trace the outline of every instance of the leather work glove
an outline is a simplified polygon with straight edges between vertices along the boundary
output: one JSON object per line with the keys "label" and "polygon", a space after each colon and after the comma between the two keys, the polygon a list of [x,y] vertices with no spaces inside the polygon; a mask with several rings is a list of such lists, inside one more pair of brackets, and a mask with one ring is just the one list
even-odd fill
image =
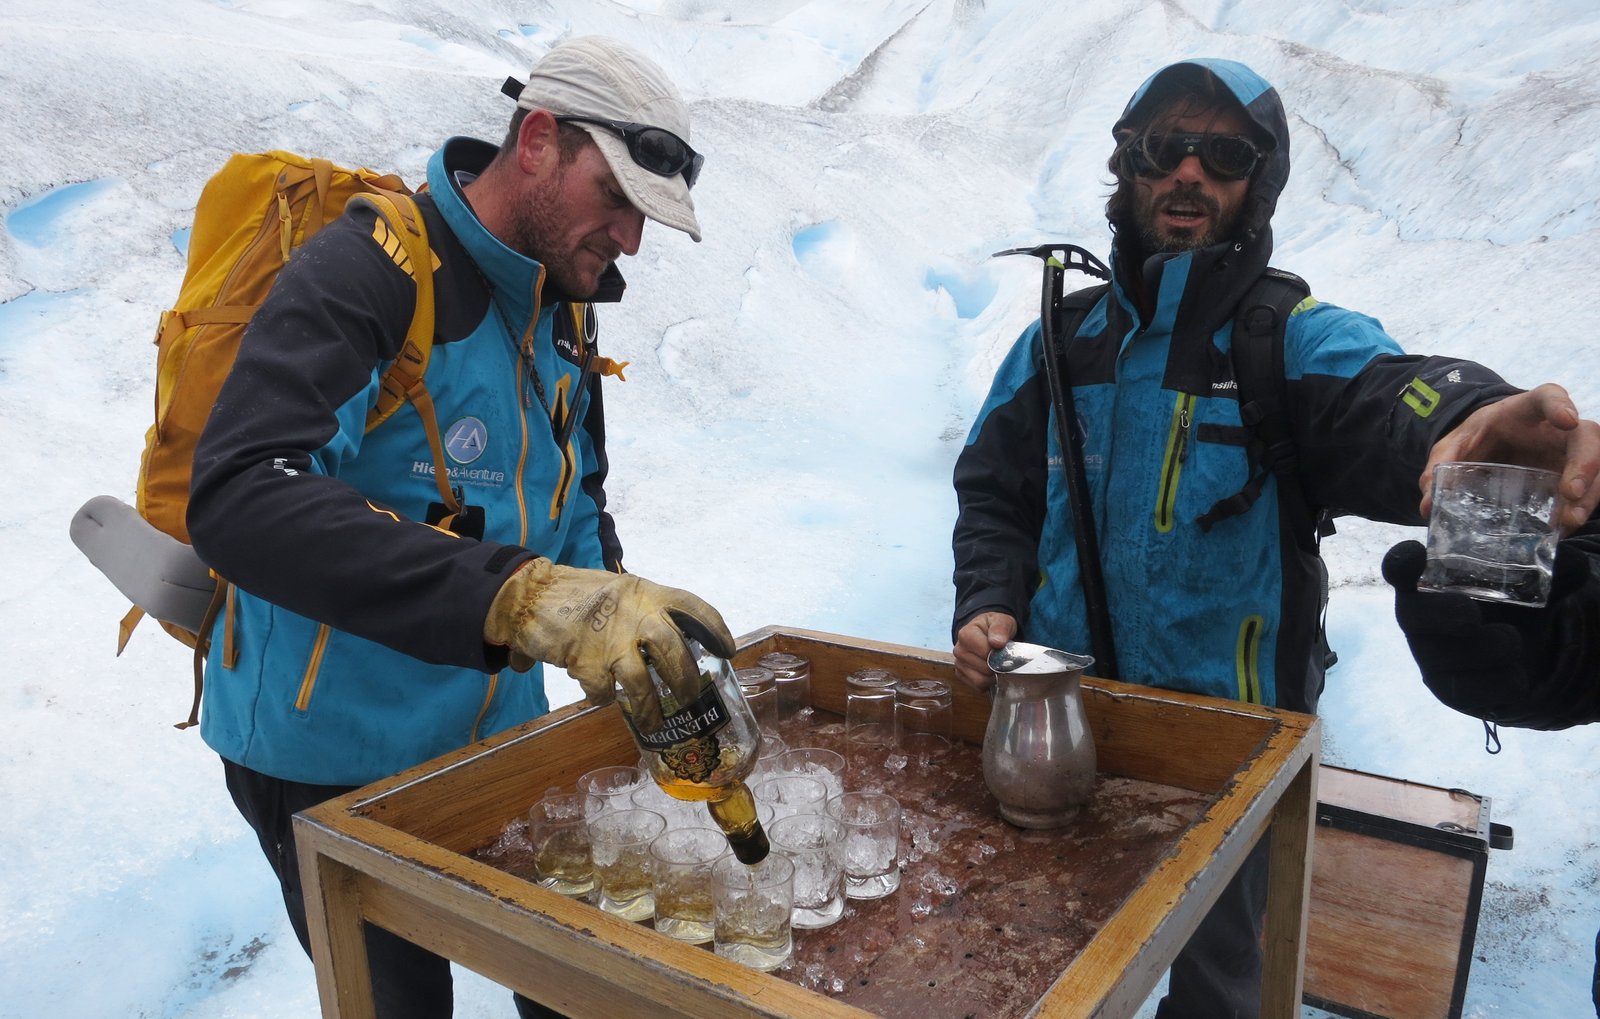
{"label": "leather work glove", "polygon": [[560,665],[579,682],[590,704],[611,704],[620,686],[638,728],[646,733],[661,726],[660,702],[647,672],[646,657],[681,703],[692,701],[699,688],[699,669],[685,642],[685,635],[696,639],[714,654],[731,659],[734,641],[718,611],[690,592],[659,585],[633,575],[563,566],[539,557],[518,568],[497,593],[485,622],[484,635],[489,643],[510,648],[513,668],[526,669],[536,660]]}
{"label": "leather work glove", "polygon": [[1544,609],[1479,601],[1463,595],[1418,591],[1416,585],[1427,563],[1424,545],[1408,540],[1391,548],[1382,562],[1383,577],[1395,590],[1395,614],[1429,690],[1446,706],[1488,722],[1524,728],[1560,729],[1595,718],[1600,679],[1596,676],[1594,644],[1600,644],[1593,622],[1600,599],[1584,589],[1590,582],[1589,556],[1562,543],[1558,548],[1550,598]]}

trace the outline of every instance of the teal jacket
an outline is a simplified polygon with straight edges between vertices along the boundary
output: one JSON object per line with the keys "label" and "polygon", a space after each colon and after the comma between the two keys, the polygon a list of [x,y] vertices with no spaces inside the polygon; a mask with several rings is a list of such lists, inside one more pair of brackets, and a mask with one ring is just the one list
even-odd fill
{"label": "teal jacket", "polygon": [[[1234,311],[1271,256],[1270,217],[1288,172],[1288,132],[1276,91],[1240,64],[1199,60],[1216,71],[1275,147],[1255,176],[1234,239],[1200,250],[1142,258],[1133,227],[1114,222],[1113,285],[1066,345],[1067,375],[1071,378],[1121,680],[1302,710],[1314,710],[1325,676],[1319,628],[1326,582],[1315,535],[1284,509],[1276,477],[1249,511],[1202,530],[1196,519],[1243,487],[1252,471],[1229,352]],[[1433,443],[1472,409],[1516,391],[1482,366],[1446,357],[1408,357],[1372,318],[1308,298],[1287,321],[1285,340],[1286,407],[1296,446],[1301,484],[1314,509],[1418,525],[1418,481]],[[1088,654],[1088,626],[1061,453],[1041,361],[1040,326],[1026,329],[1002,363],[954,470],[959,512],[954,534],[955,629],[982,611],[1001,610],[1019,619],[1022,639]],[[1155,301],[1149,319],[1142,319],[1127,286],[1137,272]],[[1128,106],[1130,115],[1151,90],[1149,82]]]}
{"label": "teal jacket", "polygon": [[[201,731],[208,744],[226,759],[286,780],[348,786],[373,781],[547,712],[541,671],[510,672],[504,650],[484,645],[481,629],[490,604],[506,577],[534,554],[573,566],[620,569],[621,551],[604,500],[606,462],[597,364],[593,310],[554,293],[539,264],[505,247],[478,223],[459,188],[493,158],[493,145],[453,138],[432,158],[422,206],[435,262],[436,336],[425,379],[444,441],[449,480],[481,518],[481,536],[462,536],[430,525],[441,513],[434,462],[421,421],[409,403],[369,434],[363,425],[413,314],[416,287],[385,250],[373,212],[356,208],[312,238],[292,257],[248,330],[197,451],[188,525],[200,558],[237,587],[235,604],[216,628],[206,671]],[[619,298],[623,283],[613,267],[595,300]]]}

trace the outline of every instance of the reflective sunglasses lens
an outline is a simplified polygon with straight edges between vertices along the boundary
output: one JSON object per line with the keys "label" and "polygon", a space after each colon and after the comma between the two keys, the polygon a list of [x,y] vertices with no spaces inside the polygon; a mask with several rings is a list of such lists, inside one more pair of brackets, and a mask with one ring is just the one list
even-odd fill
{"label": "reflective sunglasses lens", "polygon": [[1202,152],[1203,162],[1214,175],[1221,178],[1238,180],[1248,176],[1253,170],[1258,159],[1258,152],[1254,145],[1243,137],[1226,135],[1211,135],[1206,137]]}
{"label": "reflective sunglasses lens", "polygon": [[1155,155],[1145,146],[1147,139],[1135,141],[1123,150],[1121,160],[1123,176],[1130,178],[1136,177],[1153,178],[1165,176],[1171,169],[1163,169],[1157,164]]}
{"label": "reflective sunglasses lens", "polygon": [[1259,158],[1259,152],[1248,139],[1233,135],[1190,134],[1152,135],[1126,149],[1124,165],[1133,176],[1152,178],[1164,177],[1174,172],[1188,155],[1198,155],[1205,170],[1213,176],[1225,180],[1237,180],[1250,176]]}
{"label": "reflective sunglasses lens", "polygon": [[1164,177],[1175,171],[1183,160],[1193,151],[1182,136],[1168,135],[1148,136],[1130,149],[1131,164],[1137,176],[1152,178]]}
{"label": "reflective sunglasses lens", "polygon": [[662,176],[671,176],[681,172],[692,158],[689,148],[679,137],[663,129],[655,128],[645,128],[636,132],[631,139],[631,155],[640,166]]}

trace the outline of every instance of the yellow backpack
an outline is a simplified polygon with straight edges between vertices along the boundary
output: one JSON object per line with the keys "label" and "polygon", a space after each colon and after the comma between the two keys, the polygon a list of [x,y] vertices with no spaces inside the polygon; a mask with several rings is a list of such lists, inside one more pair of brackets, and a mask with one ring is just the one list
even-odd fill
{"label": "yellow backpack", "polygon": [[[176,305],[162,314],[156,337],[157,361],[154,423],[147,433],[137,484],[137,511],[156,528],[187,544],[186,512],[195,447],[219,391],[234,362],[244,330],[293,251],[355,201],[371,204],[379,214],[374,235],[418,285],[415,312],[401,353],[382,381],[380,398],[365,422],[368,431],[382,423],[404,402],[412,402],[427,431],[448,526],[461,505],[450,486],[432,403],[422,382],[432,344],[434,327],[433,272],[438,263],[428,244],[425,225],[409,189],[398,176],[336,166],[326,160],[274,152],[234,155],[206,184],[197,205],[189,244],[187,269]],[[204,660],[215,619],[225,606],[231,623],[232,587],[217,577],[217,589],[198,633],[162,620],[162,628],[195,650],[195,700],[184,728],[197,723]],[[135,604],[119,626],[119,655],[145,612]],[[230,624],[224,627],[224,656],[230,667],[235,660]]]}

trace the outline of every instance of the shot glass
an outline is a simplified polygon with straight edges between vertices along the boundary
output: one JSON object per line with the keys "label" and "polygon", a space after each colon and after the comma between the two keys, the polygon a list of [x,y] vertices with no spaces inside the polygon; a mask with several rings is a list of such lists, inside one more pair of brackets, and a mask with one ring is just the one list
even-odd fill
{"label": "shot glass", "polygon": [[874,746],[889,746],[893,744],[896,677],[885,669],[864,669],[846,676],[846,738],[853,743]]}
{"label": "shot glass", "polygon": [[894,727],[896,744],[902,752],[924,759],[950,749],[953,737],[952,694],[948,683],[932,679],[909,679],[898,681],[895,690]]}
{"label": "shot glass", "polygon": [[768,669],[756,666],[734,670],[734,675],[742,696],[755,718],[758,726],[765,733],[777,734],[779,719],[778,689],[773,673]]}
{"label": "shot glass", "polygon": [[843,868],[844,830],[840,821],[822,814],[797,814],[776,820],[768,832],[773,849],[789,858],[794,865],[793,900],[791,924],[796,929],[815,929],[829,926],[842,916],[845,903],[844,872]]}
{"label": "shot glass", "polygon": [[551,790],[530,809],[528,836],[532,848],[536,880],[542,886],[571,897],[585,897],[595,886],[590,844],[584,816],[585,794]]}
{"label": "shot glass", "polygon": [[625,765],[599,768],[586,773],[579,778],[576,790],[585,795],[585,818],[591,820],[603,813],[632,808],[631,795],[647,780],[645,772],[636,766]]}
{"label": "shot glass", "polygon": [[789,749],[777,760],[777,772],[781,774],[795,774],[818,779],[826,785],[829,799],[844,792],[847,764],[845,757],[836,751],[817,747],[795,747]]}
{"label": "shot glass", "polygon": [[800,813],[822,814],[828,795],[827,786],[821,779],[794,774],[777,772],[761,779],[752,788],[752,792],[758,803],[766,803],[772,807],[774,821]]}
{"label": "shot glass", "polygon": [[856,899],[872,899],[885,897],[895,891],[900,884],[899,847],[901,809],[897,801],[885,793],[859,791],[845,793],[827,803],[826,813],[843,825],[843,853],[846,897]]}
{"label": "shot glass", "polygon": [[772,652],[758,658],[757,665],[767,669],[773,673],[777,688],[780,721],[787,721],[795,718],[810,710],[810,662],[807,658],[784,652]]}
{"label": "shot glass", "polygon": [[1428,529],[1426,566],[1417,586],[1419,590],[1464,594],[1477,599],[1535,607],[1545,606],[1549,596],[1559,533],[1553,519],[1558,497],[1559,474],[1551,471],[1510,465],[1472,462],[1448,462],[1435,466],[1432,509]]}
{"label": "shot glass", "polygon": [[758,864],[747,866],[730,853],[713,864],[713,948],[716,954],[757,970],[770,971],[782,965],[792,954],[792,922],[794,863],[781,853],[771,853]]}
{"label": "shot glass", "polygon": [[598,889],[597,905],[603,910],[629,920],[649,919],[654,912],[650,846],[664,832],[667,822],[663,816],[653,811],[632,808],[602,813],[587,825],[594,871]]}
{"label": "shot glass", "polygon": [[713,941],[714,921],[712,870],[717,861],[732,852],[721,830],[705,827],[686,827],[664,832],[651,843],[654,926],[658,932],[687,943],[701,944]]}

